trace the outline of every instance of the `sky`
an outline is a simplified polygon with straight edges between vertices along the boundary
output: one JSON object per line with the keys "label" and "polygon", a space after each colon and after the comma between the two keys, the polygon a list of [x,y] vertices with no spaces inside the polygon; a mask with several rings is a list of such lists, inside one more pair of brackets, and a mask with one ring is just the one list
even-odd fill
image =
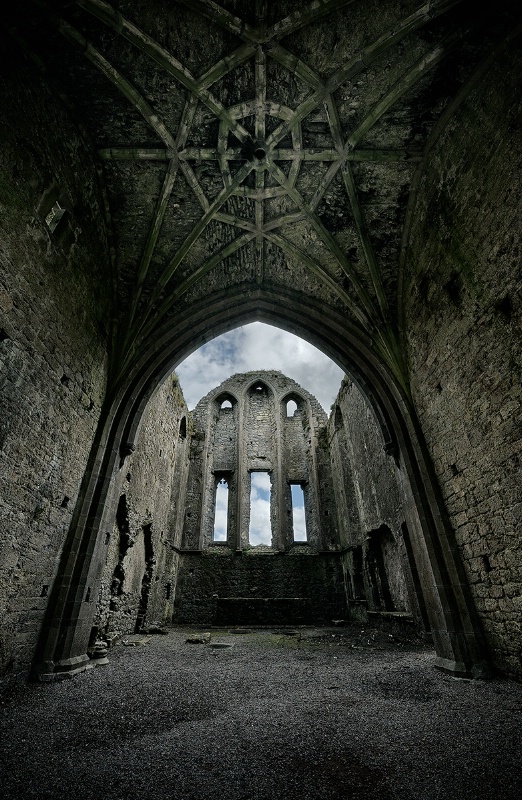
{"label": "sky", "polygon": [[[254,471],[251,475],[250,510],[249,529],[249,542],[252,546],[261,545],[272,546],[272,537],[270,513],[271,493],[270,477],[268,472]],[[214,530],[213,541],[227,542],[228,492],[228,483],[223,479],[217,484],[216,492]],[[291,484],[292,506],[293,540],[302,542],[307,540],[303,489],[300,485]]]}
{"label": "sky", "polygon": [[270,498],[271,490],[269,472],[251,472],[251,479],[250,513],[249,530],[249,543],[254,546],[261,544],[271,546],[272,542],[272,536],[270,514]]}
{"label": "sky", "polygon": [[293,536],[294,541],[307,541],[304,500],[304,494],[301,485],[291,484],[292,508]]}
{"label": "sky", "polygon": [[304,340],[290,333],[264,323],[255,322],[236,329],[217,337],[200,348],[177,366],[176,371],[189,409],[193,409],[199,400],[233,374],[258,370],[278,370],[294,380],[314,396],[328,414],[339,389],[344,373],[339,367],[319,350]]}
{"label": "sky", "polygon": [[215,511],[214,528],[214,532],[213,541],[227,541],[228,500],[228,486],[227,481],[223,480],[218,483],[216,490]]}

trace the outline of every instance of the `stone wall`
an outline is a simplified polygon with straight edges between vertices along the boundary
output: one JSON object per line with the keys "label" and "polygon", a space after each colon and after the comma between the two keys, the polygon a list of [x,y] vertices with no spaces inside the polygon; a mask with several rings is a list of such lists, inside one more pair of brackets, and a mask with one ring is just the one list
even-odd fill
{"label": "stone wall", "polygon": [[[318,622],[345,617],[344,588],[333,504],[333,492],[325,433],[326,415],[316,400],[296,383],[277,372],[253,372],[232,377],[203,398],[194,410],[189,475],[179,584],[174,618],[175,622],[197,622],[202,624],[258,623]],[[257,471],[269,472],[271,488],[270,509],[272,541],[262,544],[249,541],[249,518],[254,512],[251,505],[251,479]],[[216,484],[223,476],[228,484],[228,533],[226,541],[214,541]],[[293,527],[291,483],[301,484],[305,495],[306,541],[296,535]]]}
{"label": "stone wall", "polygon": [[[191,450],[191,461],[183,539],[183,548],[196,549],[212,545],[215,501],[216,477],[224,475],[229,483],[229,543],[232,548],[247,549],[252,545],[248,541],[251,475],[257,471],[269,471],[271,478],[271,503],[272,545],[275,550],[285,550],[294,545],[290,483],[303,483],[306,499],[306,521],[309,546],[316,549],[337,548],[336,532],[331,536],[330,508],[322,501],[322,485],[331,484],[329,466],[320,443],[321,432],[326,422],[326,414],[315,399],[294,382],[277,372],[252,372],[230,378],[202,399],[194,411]],[[287,401],[292,398],[298,401],[294,416],[287,416]],[[320,461],[322,468],[319,475],[317,467]],[[221,407],[228,401],[232,407]]]}
{"label": "stone wall", "polygon": [[119,498],[104,571],[102,578],[95,624],[98,631],[109,636],[132,633],[152,623],[169,623],[172,617],[177,573],[178,554],[175,549],[176,525],[171,523],[179,508],[183,507],[188,465],[187,408],[175,374],[166,379],[150,400],[145,411],[135,450],[125,461],[121,469]]}
{"label": "stone wall", "polygon": [[334,620],[346,619],[346,605],[341,561],[338,554],[315,554],[294,552],[271,554],[253,549],[236,553],[228,548],[206,550],[199,554],[183,554],[180,570],[174,621],[180,624],[225,625],[281,624],[285,625],[330,623]]}
{"label": "stone wall", "polygon": [[335,504],[340,541],[343,548],[346,588],[352,617],[365,619],[367,610],[374,612],[413,612],[419,625],[422,621],[412,573],[415,569],[407,548],[404,504],[396,464],[392,455],[386,453],[383,435],[369,405],[357,387],[346,377],[337,396],[328,425],[328,438],[331,456]]}
{"label": "stone wall", "polygon": [[519,543],[522,514],[521,463],[522,442],[520,420],[521,392],[520,354],[522,319],[520,257],[520,207],[522,164],[521,113],[522,57],[515,44],[489,65],[471,93],[466,97],[429,153],[414,209],[404,280],[404,319],[413,397],[427,443],[494,662],[500,670],[522,677],[522,551]]}
{"label": "stone wall", "polygon": [[28,672],[63,544],[72,515],[104,397],[106,377],[106,352],[112,287],[102,201],[88,144],[71,122],[67,111],[29,61],[5,41],[3,55],[9,65],[0,75],[3,108],[0,122],[0,391],[0,671],[7,679]]}

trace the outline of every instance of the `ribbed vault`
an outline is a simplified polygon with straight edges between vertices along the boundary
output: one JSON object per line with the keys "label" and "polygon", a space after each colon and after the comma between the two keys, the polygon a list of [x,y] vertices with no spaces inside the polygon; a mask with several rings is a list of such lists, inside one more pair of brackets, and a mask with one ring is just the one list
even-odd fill
{"label": "ribbed vault", "polygon": [[148,351],[168,322],[181,319],[192,303],[201,303],[209,292],[231,294],[268,291],[293,296],[296,305],[306,305],[307,296],[320,303],[324,314],[342,315],[370,345],[404,389],[408,384],[397,331],[400,283],[399,264],[406,208],[414,175],[437,119],[466,81],[510,15],[480,18],[476,8],[461,0],[406,1],[316,0],[310,3],[233,0],[146,0],[79,0],[54,4],[34,3],[32,25],[19,25],[15,35],[36,53],[71,106],[95,152],[106,199],[107,222],[111,230],[117,300],[111,370],[112,384],[117,384],[140,355]]}
{"label": "ribbed vault", "polygon": [[[408,226],[415,217],[416,186],[427,218],[433,170],[427,170],[438,133],[459,118],[451,115],[487,68],[488,60],[520,31],[518,3],[506,0],[482,11],[469,0],[277,0],[33,0],[9,8],[8,27],[15,43],[45,74],[34,86],[53,87],[80,134],[63,136],[61,158],[44,160],[32,177],[36,197],[57,198],[57,210],[34,208],[38,241],[82,271],[73,247],[88,230],[97,230],[101,245],[92,251],[109,255],[98,271],[111,271],[113,288],[108,386],[46,612],[35,670],[40,675],[85,666],[94,615],[92,602],[106,559],[106,532],[113,520],[115,498],[147,404],[158,384],[181,359],[207,339],[244,322],[263,318],[306,337],[353,374],[373,406],[385,435],[386,450],[401,471],[416,563],[422,567],[424,593],[440,667],[462,676],[481,673],[485,649],[480,624],[423,433],[410,395],[401,318],[402,262],[408,250]],[[23,141],[22,153],[34,152],[33,163],[57,144]],[[44,103],[26,109],[36,138],[51,127],[37,125]],[[89,170],[88,193],[71,195],[81,165]],[[442,170],[460,169],[467,155],[463,146],[443,164]],[[409,253],[407,291],[421,294]],[[436,281],[438,249],[422,265]],[[67,250],[59,234],[60,221],[71,220]],[[439,191],[453,191],[447,175],[441,175]],[[413,239],[412,253],[422,251],[422,242]]]}

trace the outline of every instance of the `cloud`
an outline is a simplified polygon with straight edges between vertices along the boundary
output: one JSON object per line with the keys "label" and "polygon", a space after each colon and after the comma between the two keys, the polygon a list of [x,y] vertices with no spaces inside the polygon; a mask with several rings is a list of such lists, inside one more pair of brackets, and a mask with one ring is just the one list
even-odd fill
{"label": "cloud", "polygon": [[307,539],[304,502],[304,495],[302,487],[293,483],[291,486],[292,506],[292,512],[293,534],[294,541],[306,541]]}
{"label": "cloud", "polygon": [[344,372],[318,349],[301,338],[275,327],[257,321],[217,337],[196,351],[178,365],[176,370],[189,408],[193,408],[202,397],[233,374],[258,370],[279,370],[296,381],[316,398],[327,412],[336,397]]}
{"label": "cloud", "polygon": [[293,528],[293,535],[294,541],[306,541],[307,539],[305,516],[305,511],[304,507],[296,507],[294,506],[292,510]]}
{"label": "cloud", "polygon": [[213,537],[214,541],[227,541],[228,510],[228,485],[220,483],[217,487],[216,492],[215,514],[214,525],[214,533]]}
{"label": "cloud", "polygon": [[260,472],[253,472],[251,475],[251,495],[250,510],[249,541],[251,545],[255,545],[262,544],[271,546],[272,542],[272,537],[270,513],[270,478],[268,473]]}

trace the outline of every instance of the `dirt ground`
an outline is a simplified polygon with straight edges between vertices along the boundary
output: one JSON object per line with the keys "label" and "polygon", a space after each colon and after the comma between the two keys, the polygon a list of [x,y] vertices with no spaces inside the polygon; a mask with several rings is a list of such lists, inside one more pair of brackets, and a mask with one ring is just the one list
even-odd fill
{"label": "dirt ground", "polygon": [[359,625],[344,628],[246,629],[210,629],[210,643],[190,644],[186,641],[192,629],[171,628],[167,635],[129,636],[109,651],[110,664],[92,669],[74,678],[49,684],[32,684],[12,691],[0,700],[0,778],[3,798],[67,798],[117,800],[275,800],[334,800],[338,798],[364,800],[442,800],[451,796],[463,800],[515,800],[522,796],[521,763],[522,685],[505,680],[460,681],[433,669],[434,653],[424,643]]}

